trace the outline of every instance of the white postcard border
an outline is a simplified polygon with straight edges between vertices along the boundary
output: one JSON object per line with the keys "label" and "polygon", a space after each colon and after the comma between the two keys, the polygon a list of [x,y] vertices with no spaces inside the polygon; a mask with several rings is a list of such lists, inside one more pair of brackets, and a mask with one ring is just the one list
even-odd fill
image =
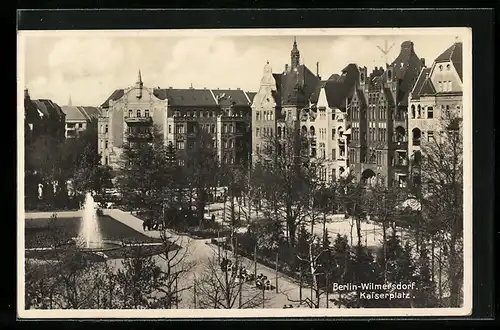
{"label": "white postcard border", "polygon": [[[74,318],[78,319],[115,318],[125,319],[136,318],[168,318],[172,319],[191,318],[242,318],[257,317],[261,318],[320,317],[379,317],[454,316],[466,316],[472,313],[473,254],[472,247],[473,228],[472,199],[472,53],[472,29],[456,27],[454,28],[352,28],[324,29],[210,29],[198,30],[194,29],[182,30],[88,30],[18,31],[17,64],[18,103],[17,120],[17,153],[18,161],[17,184],[18,199],[17,206],[18,217],[17,226],[17,316],[23,319],[63,319]],[[25,38],[29,36],[86,36],[97,33],[100,37],[133,36],[170,36],[174,37],[233,36],[328,36],[341,35],[345,36],[402,35],[406,36],[435,34],[460,36],[463,44],[463,117],[464,129],[463,133],[464,157],[464,203],[463,207],[464,221],[464,265],[463,308],[403,308],[327,309],[259,309],[237,310],[193,309],[147,310],[26,310],[24,290],[25,255],[24,250],[24,147],[23,102],[25,55]]]}

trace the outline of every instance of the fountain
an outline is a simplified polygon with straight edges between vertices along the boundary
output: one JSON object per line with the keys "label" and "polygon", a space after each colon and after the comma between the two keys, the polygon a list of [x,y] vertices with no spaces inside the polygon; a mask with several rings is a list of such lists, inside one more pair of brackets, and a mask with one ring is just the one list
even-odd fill
{"label": "fountain", "polygon": [[115,242],[103,239],[101,235],[97,214],[97,205],[91,193],[89,191],[86,195],[83,209],[83,213],[80,230],[77,238],[74,238],[73,241],[78,244],[80,250],[97,252],[117,248],[122,244],[118,242]]}
{"label": "fountain", "polygon": [[83,215],[82,219],[80,232],[78,237],[80,241],[85,249],[96,249],[102,248],[103,242],[99,228],[99,225],[97,217],[97,209],[96,204],[93,197],[91,193],[87,193],[85,199],[83,210]]}
{"label": "fountain", "polygon": [[[57,250],[60,252],[72,252],[82,253],[88,256],[96,256],[105,259],[111,258],[115,260],[118,256],[123,257],[125,252],[125,248],[129,247],[146,246],[157,246],[162,247],[163,242],[127,242],[109,239],[104,238],[99,226],[98,209],[97,205],[91,193],[86,193],[84,205],[81,211],[82,213],[80,226],[78,234],[60,243],[54,245],[29,248],[24,249],[35,259],[45,255],[46,258],[59,257],[59,254],[52,253]],[[112,252],[110,257],[107,253],[113,250],[122,250],[122,252]]]}

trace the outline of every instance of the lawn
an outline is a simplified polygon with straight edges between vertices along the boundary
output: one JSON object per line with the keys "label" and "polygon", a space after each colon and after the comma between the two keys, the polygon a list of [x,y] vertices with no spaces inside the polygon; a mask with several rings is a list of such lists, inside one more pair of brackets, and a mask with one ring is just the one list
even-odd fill
{"label": "lawn", "polygon": [[[66,242],[73,237],[77,237],[80,229],[81,221],[81,217],[73,217],[69,218],[57,218],[57,220],[45,219],[25,219],[25,248],[48,247],[54,244]],[[159,239],[149,237],[107,216],[99,216],[98,220],[102,238],[106,240],[132,242],[160,242]]]}

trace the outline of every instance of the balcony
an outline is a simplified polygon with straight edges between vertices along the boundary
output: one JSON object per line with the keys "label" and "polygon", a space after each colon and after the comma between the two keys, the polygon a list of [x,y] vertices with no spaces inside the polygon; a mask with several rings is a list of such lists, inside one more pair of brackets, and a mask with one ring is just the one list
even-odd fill
{"label": "balcony", "polygon": [[125,122],[128,124],[148,124],[148,125],[152,123],[152,117],[131,117],[127,116],[126,118],[125,116]]}
{"label": "balcony", "polygon": [[413,139],[412,144],[414,146],[420,146],[421,142],[422,141],[418,138],[419,139]]}
{"label": "balcony", "polygon": [[395,159],[393,165],[393,166],[400,167],[404,167],[408,165],[408,162],[406,158],[402,159]]}
{"label": "balcony", "polygon": [[152,138],[152,134],[150,133],[131,133],[127,135],[127,139],[130,141],[147,140],[153,139]]}

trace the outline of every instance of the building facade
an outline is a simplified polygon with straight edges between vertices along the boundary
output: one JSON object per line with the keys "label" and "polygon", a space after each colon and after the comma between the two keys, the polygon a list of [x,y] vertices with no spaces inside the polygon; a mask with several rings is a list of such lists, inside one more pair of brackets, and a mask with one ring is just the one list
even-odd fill
{"label": "building facade", "polygon": [[408,120],[407,116],[409,95],[425,63],[425,59],[421,59],[415,54],[414,44],[410,41],[406,41],[401,44],[400,53],[391,64],[386,65],[386,69],[376,67],[369,75],[366,67],[359,68],[359,78],[354,90],[348,113],[348,122],[352,132],[349,147],[350,170],[358,178],[369,183],[379,182],[387,186],[406,186],[408,174],[408,155],[407,134]]}
{"label": "building facade", "polygon": [[50,136],[59,142],[64,141],[65,135],[65,115],[60,106],[48,99],[31,99],[28,89],[24,89],[24,117],[25,139],[25,145],[27,146],[36,140],[41,136],[46,135]]}
{"label": "building facade", "polygon": [[180,156],[193,147],[198,137],[204,135],[207,139],[205,147],[213,149],[220,162],[230,165],[246,165],[250,156],[250,136],[251,110],[250,106],[252,94],[238,89],[218,90],[204,89],[148,88],[144,87],[140,73],[136,85],[125,89],[116,90],[102,105],[102,114],[99,119],[99,151],[102,156],[102,163],[111,165],[115,168],[119,166],[119,157],[124,143],[134,143],[151,141],[153,132],[161,135],[165,144],[171,144]]}
{"label": "building facade", "polygon": [[252,161],[256,162],[260,157],[269,157],[269,153],[265,150],[272,148],[271,144],[277,138],[278,143],[284,143],[283,140],[289,140],[294,138],[296,132],[301,132],[302,136],[301,146],[294,146],[294,152],[299,153],[306,158],[316,154],[317,146],[315,128],[309,130],[307,125],[315,119],[315,114],[309,111],[317,101],[320,87],[320,78],[309,70],[304,64],[300,64],[300,53],[295,39],[291,52],[291,63],[285,65],[285,70],[281,73],[273,73],[269,61],[265,66],[259,89],[254,98],[252,105]]}
{"label": "building facade", "polygon": [[81,106],[74,106],[69,103],[69,104],[61,107],[62,110],[65,114],[65,138],[74,138],[78,137],[80,133],[84,131],[89,125],[93,125],[97,128],[98,119],[101,114],[101,110],[99,107]]}
{"label": "building facade", "polygon": [[101,105],[102,111],[98,121],[98,151],[101,156],[101,163],[104,165],[109,165],[113,168],[117,168],[120,163],[120,158],[124,145],[151,141],[156,127],[163,135],[166,120],[167,104],[168,100],[157,97],[154,88],[148,88],[143,85],[141,74],[139,70],[137,82],[128,88],[115,90],[109,98]]}
{"label": "building facade", "polygon": [[259,89],[252,104],[252,159],[254,163],[262,156],[267,157],[269,153],[264,150],[275,137],[280,144],[279,150],[283,150],[285,146],[284,140],[289,140],[298,135],[298,142],[291,142],[294,147],[294,152],[302,159],[314,159],[320,166],[318,176],[322,181],[327,182],[338,179],[343,173],[347,173],[348,163],[347,151],[349,136],[351,132],[347,122],[347,106],[351,101],[358,76],[357,65],[351,64],[343,69],[341,75],[333,74],[326,80],[322,81],[319,72],[319,62],[315,74],[300,62],[300,53],[295,39],[292,47],[290,64],[285,64],[285,70],[281,73],[273,73],[269,62],[265,66]]}
{"label": "building facade", "polygon": [[212,149],[220,163],[231,166],[246,166],[249,158],[250,128],[250,96],[245,92],[238,89],[216,90],[191,88],[187,89],[177,89],[171,88],[156,91],[168,100],[168,107],[166,123],[166,143],[173,145],[179,154],[194,147],[196,139],[205,137],[205,147]]}
{"label": "building facade", "polygon": [[[439,139],[444,129],[448,119],[455,117],[462,118],[463,94],[463,79],[462,75],[463,69],[462,62],[463,56],[462,43],[459,42],[452,45],[436,58],[430,67],[424,67],[421,71],[409,98],[407,140],[409,141],[408,148],[409,159],[418,161],[421,154],[421,146],[435,139]],[[412,173],[412,177],[418,179],[420,174],[416,173]],[[417,167],[412,169],[416,171]]]}

